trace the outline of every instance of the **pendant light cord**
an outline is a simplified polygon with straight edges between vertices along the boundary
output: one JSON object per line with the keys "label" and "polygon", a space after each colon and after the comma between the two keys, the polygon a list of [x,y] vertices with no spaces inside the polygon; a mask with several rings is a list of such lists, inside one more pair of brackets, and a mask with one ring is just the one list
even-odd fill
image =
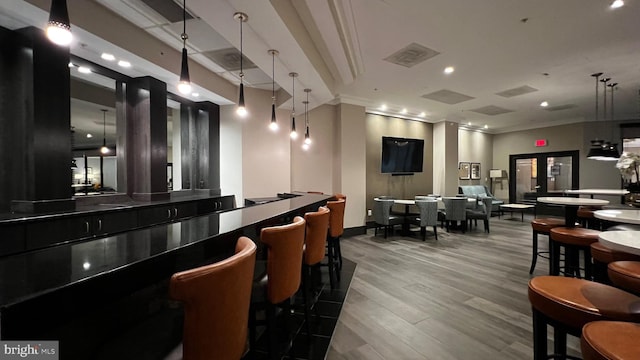
{"label": "pendant light cord", "polygon": [[243,22],[244,20],[242,16],[241,16],[239,20],[240,24],[240,56],[241,54],[240,61],[240,73],[241,83],[243,80],[243,75],[244,77],[243,70]]}
{"label": "pendant light cord", "polygon": [[272,98],[275,104],[275,52],[272,52]]}
{"label": "pendant light cord", "polygon": [[183,0],[183,32],[182,36],[183,40],[183,48],[186,48],[186,42],[187,38],[186,31],[186,0]]}

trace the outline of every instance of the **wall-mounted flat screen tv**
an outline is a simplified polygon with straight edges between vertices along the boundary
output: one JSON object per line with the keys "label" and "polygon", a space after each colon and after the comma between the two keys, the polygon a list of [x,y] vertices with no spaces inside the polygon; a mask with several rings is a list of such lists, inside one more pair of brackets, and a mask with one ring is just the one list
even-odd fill
{"label": "wall-mounted flat screen tv", "polygon": [[381,173],[414,173],[423,171],[424,140],[420,139],[416,139],[389,137],[382,137],[382,150]]}

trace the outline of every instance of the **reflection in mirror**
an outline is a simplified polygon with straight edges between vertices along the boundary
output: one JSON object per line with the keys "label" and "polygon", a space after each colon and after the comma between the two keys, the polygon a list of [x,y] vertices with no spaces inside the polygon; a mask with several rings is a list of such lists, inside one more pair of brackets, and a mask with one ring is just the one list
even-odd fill
{"label": "reflection in mirror", "polygon": [[[77,196],[117,192],[116,139],[115,81],[100,75],[93,73],[83,78],[71,77],[71,108],[72,164],[72,177],[71,182],[73,194]],[[101,153],[100,149],[104,143],[110,151],[105,154]]]}
{"label": "reflection in mirror", "polygon": [[167,162],[172,165],[167,167],[167,185],[168,191],[175,191],[184,189],[182,185],[183,183],[181,167],[182,151],[180,124],[181,126],[180,115],[180,104],[174,100],[168,99],[167,104]]}

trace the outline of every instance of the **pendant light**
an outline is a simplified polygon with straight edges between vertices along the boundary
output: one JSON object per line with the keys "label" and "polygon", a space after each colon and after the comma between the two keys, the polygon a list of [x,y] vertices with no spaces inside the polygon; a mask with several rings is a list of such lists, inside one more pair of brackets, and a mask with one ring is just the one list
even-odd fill
{"label": "pendant light", "polygon": [[101,148],[100,149],[100,153],[104,155],[108,154],[110,153],[110,149],[106,146],[106,112],[109,110],[103,109],[100,110],[103,112],[103,144]]}
{"label": "pendant light", "polygon": [[183,40],[183,44],[181,66],[180,80],[179,81],[178,88],[179,92],[185,95],[190,94],[192,89],[190,81],[189,71],[188,66],[188,59],[186,46],[186,42],[188,38],[186,31],[186,0],[183,0],[183,32],[181,35],[181,39]]}
{"label": "pendant light", "polygon": [[295,78],[299,75],[297,74],[298,73],[292,72],[288,74],[292,79],[292,122],[290,136],[293,140],[297,139],[298,134],[297,133],[295,123]]}
{"label": "pendant light", "polygon": [[244,13],[240,12],[236,12],[234,15],[234,19],[239,20],[240,26],[240,72],[239,74],[240,78],[239,97],[238,106],[235,112],[241,117],[247,117],[247,111],[245,105],[243,77],[244,79],[243,66],[243,23],[248,20],[248,16]]}
{"label": "pendant light", "polygon": [[[603,140],[599,140],[597,136],[594,140],[591,140],[591,147],[587,156],[588,159],[597,160],[601,160],[606,156],[605,152],[603,148]],[[600,79],[599,78],[603,73],[595,73],[590,76],[595,78],[596,82],[595,93],[595,122],[598,127],[598,118],[599,114],[598,109],[598,103],[599,99],[598,92],[598,88]]]}
{"label": "pendant light", "polygon": [[278,126],[276,118],[276,107],[275,84],[275,55],[277,55],[280,53],[276,50],[271,50],[267,51],[272,55],[272,100],[271,115],[271,119],[269,127],[272,131],[278,130]]}
{"label": "pendant light", "polygon": [[309,127],[309,119],[308,110],[309,98],[309,94],[311,91],[311,89],[303,89],[306,94],[306,101],[304,101],[305,107],[305,126],[306,124],[305,137],[303,147],[304,150],[308,150],[311,144],[311,141]]}
{"label": "pendant light", "polygon": [[72,42],[72,36],[70,28],[70,24],[67,7],[66,0],[52,0],[49,17],[46,30],[46,34],[50,41],[58,45],[67,46]]}
{"label": "pendant light", "polygon": [[[620,157],[620,154],[618,150],[618,143],[610,143],[607,149],[608,156],[607,161],[618,161]],[[607,85],[610,89],[610,93],[611,95],[610,99],[611,117],[611,121],[614,122],[614,89],[619,83],[612,83]],[[613,127],[611,132],[612,138],[613,142]]]}

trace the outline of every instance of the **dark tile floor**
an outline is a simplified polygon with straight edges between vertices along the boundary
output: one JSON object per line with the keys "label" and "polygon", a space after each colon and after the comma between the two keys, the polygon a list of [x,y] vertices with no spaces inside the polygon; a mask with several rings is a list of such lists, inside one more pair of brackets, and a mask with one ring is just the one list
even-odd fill
{"label": "dark tile floor", "polygon": [[[313,309],[310,322],[311,338],[307,335],[302,304],[298,300],[294,305],[293,319],[288,328],[295,332],[292,349],[283,358],[301,360],[320,360],[325,358],[333,334],[356,267],[355,263],[343,258],[343,267],[341,271],[341,280],[336,289],[331,290],[328,283],[323,285],[316,304],[316,309]],[[245,356],[243,360],[260,360],[268,358],[266,336],[262,335],[258,340],[255,348]],[[323,267],[322,279],[328,279],[327,269]],[[282,339],[281,343],[286,344],[287,340]]]}

